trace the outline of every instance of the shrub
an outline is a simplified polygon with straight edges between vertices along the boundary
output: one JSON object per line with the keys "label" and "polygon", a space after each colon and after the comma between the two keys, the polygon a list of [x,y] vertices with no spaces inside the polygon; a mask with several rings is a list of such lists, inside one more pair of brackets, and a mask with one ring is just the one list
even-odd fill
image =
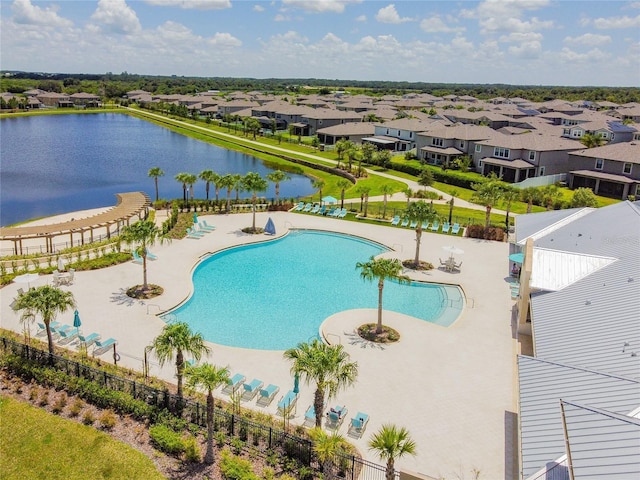
{"label": "shrub", "polygon": [[93,425],[94,421],[95,421],[95,417],[92,411],[88,410],[90,411],[85,412],[84,417],[83,415],[82,422],[86,425]]}
{"label": "shrub", "polygon": [[472,224],[474,225],[469,225],[466,229],[466,235],[471,238],[484,238],[488,240],[500,241],[500,242],[504,241],[505,235],[505,230],[500,227],[488,227],[487,232],[486,238],[485,234],[484,225]]}
{"label": "shrub", "polygon": [[232,480],[259,480],[259,478],[252,470],[252,465],[249,461],[233,455],[228,450],[224,450],[221,455],[220,469],[225,479]]}
{"label": "shrub", "polygon": [[52,409],[53,413],[59,414],[57,413],[59,413],[63,410],[67,403],[67,396],[64,392],[54,404]]}
{"label": "shrub", "polygon": [[49,401],[48,395],[49,395],[48,391],[44,391],[41,396],[38,404],[42,407],[48,405]]}
{"label": "shrub", "polygon": [[110,410],[105,410],[99,418],[99,422],[102,428],[106,430],[111,430],[116,424],[117,419],[114,413]]}
{"label": "shrub", "polygon": [[152,426],[149,430],[149,434],[156,447],[161,451],[169,454],[176,455],[183,453],[186,449],[186,446],[180,434],[176,432],[169,427],[163,424],[159,424]]}
{"label": "shrub", "polygon": [[235,454],[240,454],[244,448],[245,446],[245,442],[239,438],[235,437],[231,439],[231,446]]}
{"label": "shrub", "polygon": [[190,436],[184,441],[185,447],[185,458],[187,461],[196,463],[201,461],[201,452],[197,441],[195,437]]}
{"label": "shrub", "polygon": [[76,399],[69,409],[69,412],[70,416],[74,417],[78,416],[84,405],[84,404],[81,399]]}
{"label": "shrub", "polygon": [[214,439],[218,446],[221,447],[225,445],[227,438],[225,433],[221,431],[218,431],[214,433]]}

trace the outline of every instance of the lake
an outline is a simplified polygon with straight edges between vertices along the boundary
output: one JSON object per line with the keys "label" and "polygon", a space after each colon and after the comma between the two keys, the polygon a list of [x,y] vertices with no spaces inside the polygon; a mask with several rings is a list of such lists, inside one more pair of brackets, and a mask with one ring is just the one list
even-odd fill
{"label": "lake", "polygon": [[[272,170],[256,157],[222,148],[184,136],[159,126],[125,114],[102,113],[98,114],[33,116],[0,120],[0,225],[5,226],[30,219],[73,211],[116,205],[115,192],[145,191],[153,201],[155,197],[154,179],[148,177],[149,168],[160,167],[166,175],[159,178],[159,196],[166,199],[183,198],[182,184],[173,179],[177,173],[186,172],[197,175],[208,168],[219,174],[257,172],[263,177]],[[291,174],[291,180],[281,183],[280,198],[307,196],[314,191],[308,177]],[[199,180],[194,186],[194,198],[206,199],[205,182]],[[274,185],[269,182],[269,189],[260,195],[270,198],[275,198]],[[213,184],[210,189],[210,198],[216,198]],[[226,190],[220,192],[220,199],[226,199]],[[249,197],[250,193],[241,193],[241,197]]]}

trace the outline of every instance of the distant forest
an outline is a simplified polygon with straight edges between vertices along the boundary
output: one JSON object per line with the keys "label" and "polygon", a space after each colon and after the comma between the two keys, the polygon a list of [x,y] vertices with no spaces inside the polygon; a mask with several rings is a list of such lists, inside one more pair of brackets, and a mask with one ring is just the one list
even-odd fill
{"label": "distant forest", "polygon": [[251,78],[160,76],[140,75],[124,72],[120,74],[75,74],[2,71],[0,75],[0,91],[18,94],[33,88],[70,94],[80,92],[92,93],[107,98],[121,98],[127,91],[144,90],[156,94],[194,94],[205,91],[218,90],[222,92],[241,91],[257,91],[279,95],[306,93],[328,94],[334,91],[346,91],[352,94],[362,93],[373,96],[398,95],[409,93],[428,93],[435,96],[456,95],[467,95],[482,99],[497,97],[513,98],[520,97],[535,102],[542,102],[555,99],[569,100],[608,101],[620,104],[631,102],[640,102],[640,87],[582,87],[488,84],[455,84],[416,82],[338,80],[310,78],[306,79]]}

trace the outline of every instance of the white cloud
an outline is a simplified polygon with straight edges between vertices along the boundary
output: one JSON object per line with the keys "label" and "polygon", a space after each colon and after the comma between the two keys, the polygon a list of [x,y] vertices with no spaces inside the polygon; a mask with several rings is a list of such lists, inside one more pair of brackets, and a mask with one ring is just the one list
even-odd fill
{"label": "white cloud", "polygon": [[536,17],[533,17],[529,20],[523,18],[530,11],[538,10],[549,5],[550,0],[485,0],[479,4],[476,10],[463,9],[460,14],[461,18],[472,19],[478,19],[481,29],[481,33],[486,34],[505,31],[510,32],[527,32],[542,29],[553,28],[554,22],[550,20],[540,20]]}
{"label": "white cloud", "polygon": [[431,17],[424,19],[420,22],[420,28],[424,31],[428,33],[437,33],[441,32],[446,33],[457,33],[462,32],[466,29],[463,27],[452,27],[447,25],[437,14]]}
{"label": "white cloud", "polygon": [[523,42],[518,45],[510,46],[508,49],[509,53],[519,58],[528,59],[532,59],[539,58],[542,51],[542,47],[540,41],[530,41],[528,42]]}
{"label": "white cloud", "polygon": [[290,21],[291,19],[291,17],[281,14],[276,14],[275,18],[274,16],[274,21],[279,22]]}
{"label": "white cloud", "polygon": [[220,47],[238,47],[242,46],[242,41],[235,37],[229,33],[223,33],[217,32],[209,41],[210,44]]}
{"label": "white cloud", "polygon": [[44,8],[32,5],[30,0],[15,0],[11,7],[14,14],[14,21],[21,24],[40,25],[54,27],[68,27],[72,25],[72,21],[59,16],[55,5],[50,7]]}
{"label": "white cloud", "polygon": [[612,40],[610,36],[606,35],[602,35],[596,34],[588,33],[580,36],[572,37],[569,36],[565,37],[564,42],[569,45],[574,45],[595,46],[609,44]]}
{"label": "white cloud", "polygon": [[156,6],[160,6],[179,7],[183,9],[213,10],[217,10],[231,8],[231,4],[230,0],[156,0],[145,0],[145,3]]}
{"label": "white cloud", "polygon": [[560,57],[564,62],[573,63],[585,63],[596,64],[604,60],[609,56],[597,48],[585,53],[579,53],[572,50],[564,46],[560,53]]}
{"label": "white cloud", "polygon": [[630,17],[626,16],[622,17],[598,18],[593,20],[593,24],[596,28],[601,29],[612,29],[635,28],[640,28],[640,15],[639,15],[635,17]]}
{"label": "white cloud", "polygon": [[527,32],[523,33],[519,32],[512,32],[511,34],[505,35],[500,36],[499,41],[503,42],[512,43],[523,43],[538,42],[542,40],[543,38],[542,34],[533,32]]}
{"label": "white cloud", "polygon": [[366,15],[360,15],[354,20],[357,22],[366,22],[367,20],[367,19]]}
{"label": "white cloud", "polygon": [[362,0],[283,0],[283,4],[292,6],[306,11],[312,13],[324,13],[328,12],[335,13],[342,13],[347,5],[357,3],[361,3]]}
{"label": "white cloud", "polygon": [[412,19],[408,17],[400,17],[396,9],[394,4],[389,4],[389,5],[380,9],[379,10],[376,15],[376,20],[383,23],[397,24],[412,21]]}
{"label": "white cloud", "polygon": [[141,30],[141,25],[134,10],[128,6],[124,0],[99,0],[97,8],[90,18],[98,24],[98,28],[104,26],[107,30],[118,33],[124,33],[129,34],[137,32]]}
{"label": "white cloud", "polygon": [[253,7],[253,11],[259,12],[263,12],[265,10],[264,7],[258,4],[255,4]]}

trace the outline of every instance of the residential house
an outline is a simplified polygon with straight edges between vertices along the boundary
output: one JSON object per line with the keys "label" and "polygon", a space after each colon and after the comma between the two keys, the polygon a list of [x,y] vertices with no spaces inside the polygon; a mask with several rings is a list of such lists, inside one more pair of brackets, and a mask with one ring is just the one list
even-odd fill
{"label": "residential house", "polygon": [[101,98],[97,95],[84,92],[80,92],[69,95],[69,97],[72,102],[74,106],[78,107],[87,108],[93,108],[98,107],[102,105]]}
{"label": "residential house", "polygon": [[449,109],[441,114],[453,123],[458,123],[482,125],[486,125],[493,129],[498,129],[510,125],[512,119],[509,117],[500,113],[491,111],[470,111],[462,109]]}
{"label": "residential house", "polygon": [[395,151],[408,151],[416,148],[417,133],[433,128],[434,123],[438,120],[428,121],[420,120],[409,118],[401,118],[403,119],[394,120],[381,124],[375,124],[375,129],[374,136],[363,139],[363,143],[371,143],[375,145],[380,149],[385,149]]}
{"label": "residential house", "polygon": [[332,126],[347,123],[362,121],[362,114],[358,113],[355,111],[344,111],[325,108],[317,108],[302,115],[301,122],[308,124],[308,135],[315,135],[319,129]]}
{"label": "residential house", "polygon": [[439,124],[434,124],[431,129],[417,134],[416,143],[417,157],[421,160],[429,164],[436,165],[450,165],[451,161],[460,156],[467,155],[471,156],[475,148],[475,142],[488,139],[495,135],[499,135],[495,131],[488,127],[471,124],[458,124],[450,126],[443,126]]}
{"label": "residential house", "polygon": [[218,116],[221,118],[228,114],[231,115],[235,114],[241,110],[250,109],[259,106],[259,103],[254,101],[240,99],[238,100],[233,100],[225,102],[220,102],[218,105]]}
{"label": "residential house", "polygon": [[37,95],[37,99],[41,102],[43,106],[47,107],[60,108],[69,108],[73,107],[73,103],[71,100],[69,95],[53,92],[46,92]]}
{"label": "residential house", "polygon": [[371,137],[375,131],[375,124],[368,122],[348,122],[318,129],[316,133],[318,136],[320,143],[327,145],[334,145],[338,140],[343,139],[351,141],[356,144],[361,144],[363,138]]}
{"label": "residential house", "polygon": [[568,184],[571,188],[590,187],[596,194],[621,199],[625,199],[630,195],[640,196],[640,142],[615,143],[589,149],[583,149],[572,152],[568,155]]}

